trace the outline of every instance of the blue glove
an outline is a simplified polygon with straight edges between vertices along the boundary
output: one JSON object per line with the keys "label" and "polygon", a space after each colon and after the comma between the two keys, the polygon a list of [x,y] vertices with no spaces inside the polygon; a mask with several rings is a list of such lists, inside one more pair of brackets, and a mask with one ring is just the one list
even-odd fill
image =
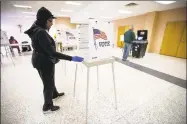
{"label": "blue glove", "polygon": [[72,59],[72,61],[77,62],[81,62],[85,59],[84,58],[76,56],[73,56]]}

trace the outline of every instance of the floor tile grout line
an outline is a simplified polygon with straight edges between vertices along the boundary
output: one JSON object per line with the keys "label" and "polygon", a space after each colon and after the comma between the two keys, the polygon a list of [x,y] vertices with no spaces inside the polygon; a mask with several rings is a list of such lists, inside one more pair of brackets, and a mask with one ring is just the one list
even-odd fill
{"label": "floor tile grout line", "polygon": [[176,104],[180,104],[175,101],[169,98],[165,98],[168,99],[170,101],[171,101]]}
{"label": "floor tile grout line", "polygon": [[[132,62],[124,62],[120,59],[116,57],[113,57],[117,60],[116,61],[120,63],[128,66],[129,67],[130,67],[145,73],[153,76],[166,81],[181,87],[186,89],[186,80],[170,75],[156,70],[140,65]],[[178,80],[177,82],[183,81],[181,82],[183,83],[176,83],[176,80]],[[175,81],[172,80],[171,82],[171,78],[173,78]],[[132,67],[132,65],[133,63],[133,66],[137,66],[136,67]],[[141,68],[136,68],[139,66]],[[157,73],[157,75],[155,74],[153,73]],[[131,65],[127,65],[129,64],[131,64]],[[144,69],[144,70],[141,69],[145,68]]]}
{"label": "floor tile grout line", "polygon": [[128,122],[126,123],[131,124],[124,116],[122,117]]}
{"label": "floor tile grout line", "polygon": [[[114,107],[112,101],[111,103],[110,101],[105,95],[100,92],[100,94],[104,97],[105,97],[106,100],[109,101],[112,107]],[[123,118],[122,112],[121,114],[118,108],[116,109],[115,109],[118,113],[120,116],[119,118]],[[112,122],[110,123],[112,123],[116,122],[114,121]],[[113,102],[114,102],[114,101],[113,100]],[[118,119],[117,118],[117,120],[118,120]]]}
{"label": "floor tile grout line", "polygon": [[121,117],[114,121],[109,124],[112,124],[116,122],[121,119],[125,119],[123,120],[127,121],[128,124],[132,124],[130,123],[129,123],[127,119],[122,116],[123,117]]}
{"label": "floor tile grout line", "polygon": [[[176,105],[177,105],[179,104],[174,101],[168,98],[166,98],[167,100],[175,104]],[[177,115],[181,117],[181,115],[177,112],[176,111]],[[181,120],[178,120],[178,118],[174,118],[176,119],[179,121]],[[185,107],[185,109],[186,109],[186,108]]]}
{"label": "floor tile grout line", "polygon": [[[132,110],[127,114],[126,115],[130,114],[131,112],[136,110],[142,106],[150,102],[152,100],[150,100],[146,102],[133,110]],[[170,99],[166,97],[167,100],[173,102],[174,104],[178,104],[172,100],[170,100]],[[128,121],[129,120],[125,118],[125,117],[124,115],[123,118],[130,124],[132,124]],[[153,99],[157,97],[158,93],[157,95],[155,95]],[[182,116],[178,113],[177,112],[178,116]],[[179,121],[176,117],[175,120],[176,118],[179,122],[180,120]],[[159,94],[161,94],[160,92]]]}
{"label": "floor tile grout line", "polygon": [[[113,108],[113,104],[109,101],[111,100],[108,100],[106,96],[104,96],[100,91],[100,95],[104,98],[106,99],[104,100],[106,100],[111,103],[110,104]],[[119,118],[123,118],[123,116],[119,111],[118,109],[116,110],[120,116]],[[83,107],[86,107],[82,104],[79,104]],[[75,100],[77,98],[72,98]],[[116,122],[114,121],[110,123]],[[117,118],[117,120],[118,120],[118,119]],[[62,121],[61,120],[61,122],[62,122]]]}
{"label": "floor tile grout line", "polygon": [[123,117],[124,116],[120,117],[116,120],[111,122],[110,124],[112,124],[117,121],[123,118]]}
{"label": "floor tile grout line", "polygon": [[[141,67],[155,71],[161,73],[168,75],[172,77],[186,81],[187,80],[181,79],[183,78],[179,78],[175,76],[173,76],[171,75],[157,70],[144,66],[133,62],[130,62],[126,61],[128,62],[123,61],[119,58],[117,57],[113,57],[117,60],[116,61],[122,64],[124,64],[128,66],[127,63],[136,65]],[[142,71],[142,70],[137,69],[137,70]],[[130,65],[129,67],[131,67]],[[135,68],[134,67],[134,69],[135,69]]]}
{"label": "floor tile grout line", "polygon": [[[118,113],[120,115],[119,119],[116,120],[111,122],[111,124],[115,122],[121,118],[123,118],[123,116],[121,112],[120,112],[118,108],[116,109],[115,109]],[[102,96],[106,98],[105,99],[111,103],[112,108],[113,107],[114,107],[112,102],[111,102],[110,101],[106,96],[101,93]],[[114,101],[113,100],[113,102],[114,102]]]}
{"label": "floor tile grout line", "polygon": [[[136,110],[146,104],[153,100],[159,95],[160,95],[166,91],[164,90],[162,91],[161,92],[156,94],[149,100],[137,107],[128,112],[126,115],[128,115],[132,112]],[[174,86],[171,86],[166,89],[169,89],[173,87]],[[167,98],[166,97],[166,99],[167,99]]]}

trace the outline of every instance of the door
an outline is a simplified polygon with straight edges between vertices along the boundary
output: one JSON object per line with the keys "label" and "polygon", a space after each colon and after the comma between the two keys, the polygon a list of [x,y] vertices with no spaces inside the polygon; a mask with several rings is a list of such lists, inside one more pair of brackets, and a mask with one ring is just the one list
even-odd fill
{"label": "door", "polygon": [[121,48],[124,47],[124,39],[123,37],[123,41],[121,37],[125,35],[124,34],[127,30],[128,32],[129,26],[120,26],[118,29],[118,35],[117,42],[117,46]]}
{"label": "door", "polygon": [[178,48],[180,44],[181,39],[184,29],[185,25],[185,21],[182,21],[178,22],[169,22],[166,27],[163,40],[160,52],[160,54],[171,56],[172,56],[176,57],[177,55]]}
{"label": "door", "polygon": [[185,25],[181,39],[177,52],[177,57],[186,59],[186,25]]}

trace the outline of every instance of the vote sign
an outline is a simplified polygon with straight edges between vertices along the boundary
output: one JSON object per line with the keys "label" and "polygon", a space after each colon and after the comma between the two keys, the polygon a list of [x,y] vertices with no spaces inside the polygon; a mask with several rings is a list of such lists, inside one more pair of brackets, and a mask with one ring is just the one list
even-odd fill
{"label": "vote sign", "polygon": [[111,52],[113,41],[114,43],[114,34],[113,25],[112,23],[104,22],[90,22],[89,27],[89,45],[90,59],[96,59],[107,58],[112,56],[113,55],[109,54]]}

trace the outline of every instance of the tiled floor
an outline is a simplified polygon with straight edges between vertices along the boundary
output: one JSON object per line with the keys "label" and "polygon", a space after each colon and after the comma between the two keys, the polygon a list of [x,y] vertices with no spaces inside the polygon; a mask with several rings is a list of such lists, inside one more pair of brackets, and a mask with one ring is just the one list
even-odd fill
{"label": "tiled floor", "polygon": [[115,57],[114,57],[116,61],[117,62],[121,63],[132,68],[140,71],[153,76],[166,81],[174,84],[183,88],[186,88],[186,80],[173,76],[169,74],[164,73],[150,68],[143,66],[139,64],[133,63],[135,62],[127,61],[122,61],[121,58]]}
{"label": "tiled floor", "polygon": [[[97,89],[97,80],[96,67],[91,68],[90,77],[90,86],[88,120],[88,124],[186,124],[186,89],[166,81],[127,66],[121,63],[115,62],[115,71],[117,95],[118,109],[114,109],[114,97],[111,65],[105,65],[99,66],[99,92]],[[32,68],[30,61],[31,55],[17,56],[14,60],[16,66],[14,67],[9,59],[5,58],[2,59],[1,72],[1,123],[4,124],[85,124],[86,81],[86,69],[83,65],[79,64],[78,69],[76,93],[75,99],[73,96],[73,90],[75,63],[71,62],[66,62],[66,76],[63,61],[59,62],[56,66],[56,84],[58,91],[62,91],[67,94],[53,103],[60,105],[61,109],[57,112],[45,115],[42,113],[43,97],[43,85],[36,70]],[[146,54],[145,58],[139,59],[129,58],[130,61],[180,78],[186,80],[186,72],[185,68],[186,64],[185,60],[153,54]],[[114,56],[121,57],[121,50],[114,50]]]}
{"label": "tiled floor", "polygon": [[[186,69],[185,71],[186,65],[186,61],[187,60],[178,58],[167,56],[151,53],[151,54],[148,53],[147,55],[146,53],[143,59],[139,59],[130,57],[128,59],[132,62],[145,66],[158,71],[164,72],[164,73],[172,75],[186,80]],[[115,56],[121,58],[122,56],[122,50],[120,50],[118,49],[113,52]]]}

